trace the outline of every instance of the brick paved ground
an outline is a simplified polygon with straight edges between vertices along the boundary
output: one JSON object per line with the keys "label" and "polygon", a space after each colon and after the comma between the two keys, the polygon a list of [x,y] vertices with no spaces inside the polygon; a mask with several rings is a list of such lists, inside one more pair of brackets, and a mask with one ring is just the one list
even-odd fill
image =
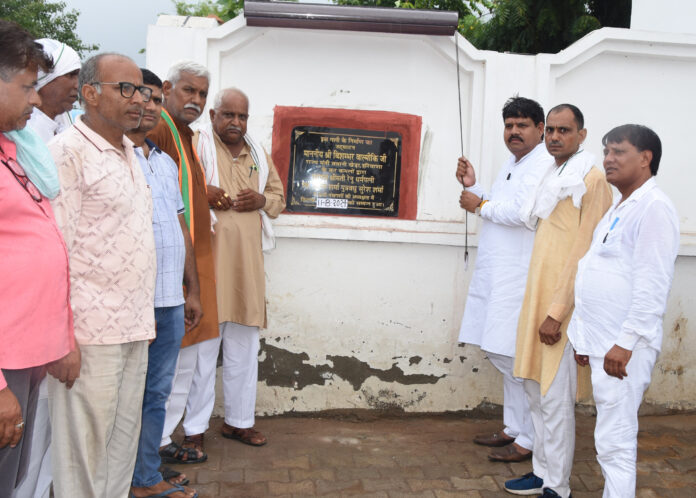
{"label": "brick paved ground", "polygon": [[[531,462],[514,464],[492,463],[485,459],[489,449],[470,443],[473,434],[498,430],[498,421],[449,416],[434,417],[377,418],[359,421],[336,418],[306,418],[276,417],[257,420],[257,428],[267,435],[269,442],[265,447],[256,448],[222,438],[218,433],[222,420],[214,419],[205,441],[210,460],[200,465],[183,465],[174,467],[186,473],[202,498],[247,496],[253,497],[360,496],[392,498],[397,497],[480,497],[509,496],[502,487],[505,480],[531,471]],[[638,497],[696,497],[696,415],[642,417],[639,438]],[[575,460],[571,483],[574,498],[600,497],[604,480],[594,456],[592,433],[594,417],[578,416]]]}

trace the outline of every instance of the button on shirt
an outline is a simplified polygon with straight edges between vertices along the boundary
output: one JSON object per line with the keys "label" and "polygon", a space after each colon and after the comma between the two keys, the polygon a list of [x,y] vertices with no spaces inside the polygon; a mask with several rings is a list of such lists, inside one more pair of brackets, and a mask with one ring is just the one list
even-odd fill
{"label": "button on shirt", "polygon": [[125,135],[118,149],[84,124],[81,115],[73,126],[53,139],[49,147],[57,166],[62,190],[52,203],[58,225],[61,229],[70,256],[71,276],[71,301],[73,309],[76,338],[79,344],[98,345],[121,344],[154,338],[155,334],[154,313],[154,292],[156,269],[155,247],[152,228],[152,202],[150,192],[133,149],[133,143]]}
{"label": "button on shirt", "polygon": [[149,156],[145,157],[142,147],[135,147],[135,153],[152,193],[153,209],[153,219],[152,223],[157,257],[157,270],[154,307],[163,307],[179,306],[184,303],[182,286],[186,252],[184,239],[178,215],[184,213],[184,206],[179,187],[177,164],[151,141],[146,139],[150,152]]}
{"label": "button on shirt", "polygon": [[679,245],[679,225],[676,211],[671,201],[657,186],[652,177],[632,193],[630,197],[620,204],[616,201],[595,229],[592,244],[586,255],[580,260],[575,285],[575,310],[568,329],[568,336],[578,354],[603,357],[615,344],[630,351],[640,347],[651,347],[660,352],[662,340],[662,321],[674,272],[674,265]]}
{"label": "button on shirt", "polygon": [[[22,369],[43,365],[63,357],[72,350],[74,345],[72,315],[69,300],[68,254],[48,200],[44,197],[37,203],[17,180],[8,167],[0,162],[0,270],[2,284],[0,288],[0,301],[2,308],[0,315],[0,369]],[[15,144],[0,133],[0,158],[9,164],[10,160],[17,161]],[[6,387],[5,379],[0,370],[0,390]]]}

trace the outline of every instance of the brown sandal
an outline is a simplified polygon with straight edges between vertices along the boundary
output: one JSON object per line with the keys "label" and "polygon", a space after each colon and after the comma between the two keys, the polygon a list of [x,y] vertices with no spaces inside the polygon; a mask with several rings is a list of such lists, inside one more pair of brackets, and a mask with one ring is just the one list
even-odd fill
{"label": "brown sandal", "polygon": [[238,440],[243,443],[253,446],[264,446],[267,442],[266,437],[261,433],[253,428],[246,428],[244,429],[236,428],[224,423],[221,432],[222,436],[226,438]]}

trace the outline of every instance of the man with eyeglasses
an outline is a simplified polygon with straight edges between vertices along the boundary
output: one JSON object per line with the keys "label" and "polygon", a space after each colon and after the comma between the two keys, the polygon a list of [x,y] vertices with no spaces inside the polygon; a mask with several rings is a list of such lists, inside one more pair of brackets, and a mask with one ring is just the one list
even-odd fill
{"label": "man with eyeglasses", "polygon": [[[142,424],[131,493],[138,498],[169,492],[172,498],[181,498],[193,495],[194,491],[178,486],[187,479],[182,475],[167,482],[160,471],[161,459],[158,452],[165,418],[165,404],[171,390],[180,345],[186,329],[196,328],[202,314],[199,296],[199,286],[192,244],[184,216],[184,208],[178,181],[177,164],[146,137],[146,133],[153,129],[161,119],[162,99],[162,81],[148,69],[142,69],[144,83],[152,92],[152,97],[146,104],[139,127],[126,133],[135,145],[135,152],[152,193],[153,207],[153,224],[158,264],[154,307],[157,331],[157,338],[149,345],[147,374],[142,413]],[[189,325],[184,324],[186,312],[193,320]],[[183,295],[182,280],[187,290],[186,300]]]}
{"label": "man with eyeglasses", "polygon": [[[214,385],[216,362],[209,363],[210,356],[217,357],[220,343],[214,340],[218,337],[218,317],[211,233],[211,221],[206,190],[206,181],[200,161],[193,148],[192,140],[193,132],[190,126],[201,114],[206,104],[209,82],[209,73],[205,67],[192,61],[183,61],[172,66],[163,84],[164,106],[160,123],[146,136],[177,162],[185,210],[184,214],[193,243],[199,280],[203,316],[198,327],[187,331],[183,339],[171,392],[167,405],[167,411],[162,436],[160,453],[163,463],[200,463],[207,459],[204,449],[204,437],[214,405],[215,394],[214,389],[208,389],[211,379]],[[172,441],[171,436],[182,418],[185,437],[181,445]],[[192,318],[187,316],[187,326]]]}
{"label": "man with eyeglasses", "polygon": [[2,278],[0,298],[3,308],[0,314],[0,444],[0,498],[10,497],[25,474],[30,452],[39,385],[47,371],[69,387],[79,374],[79,357],[72,353],[75,348],[69,290],[69,256],[48,199],[57,195],[60,188],[50,154],[38,136],[25,127],[34,107],[40,105],[41,100],[36,90],[37,68],[49,73],[53,64],[29,33],[13,23],[0,19],[0,168],[0,274]]}
{"label": "man with eyeglasses", "polygon": [[108,53],[95,56],[85,62],[79,76],[80,99],[85,112],[72,127],[56,137],[49,146],[58,168],[61,192],[52,203],[70,255],[71,296],[75,325],[75,336],[80,348],[82,365],[79,378],[69,391],[56,382],[49,382],[49,400],[53,433],[52,450],[54,493],[57,498],[119,497],[128,495],[135,462],[147,365],[149,340],[155,338],[154,297],[156,258],[152,224],[152,201],[150,192],[133,149],[133,143],[124,133],[139,126],[145,102],[151,99],[152,90],[143,84],[141,71],[133,61],[119,54]]}

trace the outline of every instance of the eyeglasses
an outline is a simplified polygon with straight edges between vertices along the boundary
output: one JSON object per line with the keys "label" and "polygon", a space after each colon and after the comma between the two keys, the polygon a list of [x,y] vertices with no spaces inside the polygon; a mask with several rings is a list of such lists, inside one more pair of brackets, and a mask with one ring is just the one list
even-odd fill
{"label": "eyeglasses", "polygon": [[142,96],[143,101],[147,103],[150,99],[152,94],[152,89],[148,87],[144,86],[137,86],[129,82],[101,82],[98,81],[90,83],[90,85],[117,85],[120,87],[120,91],[121,95],[125,98],[131,98],[134,94],[137,89]]}
{"label": "eyeglasses", "polygon": [[40,203],[42,200],[42,195],[38,189],[29,179],[26,175],[22,167],[13,159],[10,157],[8,161],[0,160],[10,171],[18,182],[30,195],[35,202]]}

